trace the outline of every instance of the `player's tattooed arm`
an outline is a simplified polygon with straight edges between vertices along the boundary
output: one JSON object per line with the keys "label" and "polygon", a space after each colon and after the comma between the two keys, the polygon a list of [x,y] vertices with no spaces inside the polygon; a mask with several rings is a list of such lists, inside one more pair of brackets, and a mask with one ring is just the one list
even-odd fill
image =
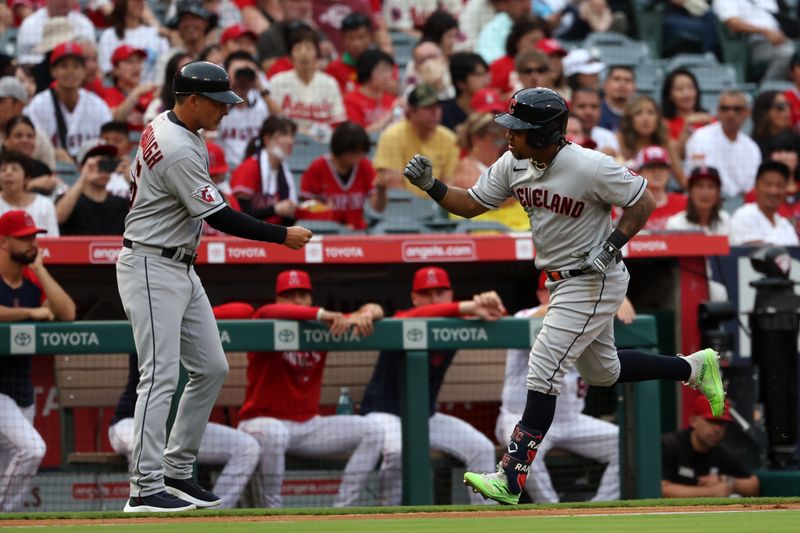
{"label": "player's tattooed arm", "polygon": [[467,190],[459,187],[448,186],[446,194],[438,203],[448,211],[453,214],[467,218],[472,218],[481,214],[485,213],[488,209],[474,200]]}
{"label": "player's tattooed arm", "polygon": [[635,236],[645,225],[656,204],[652,194],[646,190],[636,203],[629,207],[624,209],[623,213],[617,225],[617,229],[629,238]]}

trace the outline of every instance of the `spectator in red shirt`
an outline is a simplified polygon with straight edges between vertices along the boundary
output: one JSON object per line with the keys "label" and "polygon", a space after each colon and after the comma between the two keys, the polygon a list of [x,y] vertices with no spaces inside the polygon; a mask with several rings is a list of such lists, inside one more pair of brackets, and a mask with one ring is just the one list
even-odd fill
{"label": "spectator in red shirt", "polygon": [[436,43],[441,49],[446,59],[450,58],[455,50],[455,46],[459,39],[459,31],[458,20],[451,14],[445,10],[440,9],[432,13],[426,18],[421,30],[421,39]]}
{"label": "spectator in red shirt", "polygon": [[[241,208],[238,199],[231,192],[230,187],[225,180],[229,170],[224,151],[219,145],[206,139],[206,144],[209,156],[209,174],[213,183],[217,186],[225,201],[231,208],[241,212]],[[204,235],[225,235],[225,234],[204,223],[202,231]]]}
{"label": "spectator in red shirt", "polygon": [[114,121],[126,121],[132,131],[142,131],[144,126],[144,114],[153,98],[156,87],[155,83],[141,83],[144,60],[148,57],[146,51],[124,44],[116,48],[111,56],[112,68],[113,87],[106,89],[104,98],[112,112],[112,116]]}
{"label": "spectator in red shirt", "polygon": [[[297,456],[312,458],[350,453],[334,504],[338,507],[356,505],[368,475],[380,458],[383,440],[383,430],[379,424],[365,417],[354,415],[320,416],[319,409],[323,372],[328,352],[306,351],[286,351],[282,352],[248,352],[247,384],[238,429],[255,437],[261,445],[261,456],[258,471],[261,483],[261,504],[266,507],[281,507],[281,489],[287,452]],[[299,270],[287,270],[277,276],[275,303],[262,306],[251,317],[256,319],[321,320],[334,335],[346,334],[352,327],[359,336],[372,334],[374,321],[383,318],[383,309],[378,304],[368,303],[352,314],[346,315],[313,305],[311,281],[307,273]]]}
{"label": "spectator in red shirt", "polygon": [[665,230],[667,219],[684,210],[687,204],[687,197],[683,194],[667,192],[666,188],[670,178],[670,159],[666,150],[658,145],[644,147],[637,155],[635,165],[637,172],[647,179],[647,188],[653,196],[656,202],[656,206],[643,229],[651,231]]}
{"label": "spectator in red shirt", "polygon": [[373,44],[372,22],[369,16],[359,12],[352,12],[341,21],[341,32],[343,47],[343,52],[340,57],[332,61],[328,66],[325,72],[335,78],[339,84],[342,94],[356,90],[359,83],[357,73],[357,61],[362,54],[370,49]]}
{"label": "spectator in red shirt", "polygon": [[786,90],[784,94],[790,105],[791,110],[792,126],[796,131],[800,131],[800,51],[796,51],[792,56],[789,68],[789,78],[795,86]]}
{"label": "spectator in red shirt", "polygon": [[[383,458],[380,469],[379,498],[382,505],[400,505],[402,490],[402,446],[400,408],[400,385],[403,351],[381,351],[372,376],[362,398],[361,413],[369,420],[374,420],[384,429]],[[465,421],[437,410],[437,399],[447,371],[456,354],[456,350],[429,350],[428,393],[430,447],[453,456],[464,463],[468,470],[478,466],[491,469],[495,463],[494,445],[485,435]],[[447,272],[438,267],[423,267],[416,272],[413,279],[411,297],[413,307],[394,314],[395,318],[409,319],[423,317],[475,317],[489,321],[498,319],[506,313],[503,303],[494,290],[478,294],[467,300],[454,302],[453,293]],[[479,495],[470,492],[471,503],[485,503]]]}
{"label": "spectator in red shirt", "polygon": [[366,226],[363,210],[364,202],[369,200],[373,209],[381,213],[386,206],[386,185],[378,182],[375,170],[366,155],[370,147],[370,141],[364,129],[358,125],[351,122],[345,122],[337,127],[332,136],[331,143],[331,153],[320,157],[313,161],[302,177],[300,184],[300,198],[315,200],[327,206],[332,212],[332,219],[354,230],[363,230]]}
{"label": "spectator in red shirt", "polygon": [[496,88],[504,95],[512,92],[512,83],[510,77],[515,68],[515,58],[520,52],[534,50],[539,40],[550,37],[550,29],[545,20],[539,17],[525,17],[514,23],[507,38],[505,47],[506,55],[492,62],[489,67],[491,75],[490,86]]}
{"label": "spectator in red shirt", "polygon": [[232,192],[239,202],[242,211],[256,218],[273,223],[288,223],[294,220],[297,201],[294,178],[287,161],[292,152],[297,127],[292,121],[278,116],[270,116],[264,121],[258,136],[251,141],[245,152],[245,159],[233,172],[230,182]]}
{"label": "spectator in red shirt", "polygon": [[391,56],[380,50],[372,49],[364,52],[359,58],[357,64],[358,80],[358,88],[344,95],[344,104],[348,119],[364,128],[370,133],[379,132],[386,128],[394,119],[393,112],[395,106],[402,105],[401,100],[390,90],[394,85],[393,74],[394,62]]}

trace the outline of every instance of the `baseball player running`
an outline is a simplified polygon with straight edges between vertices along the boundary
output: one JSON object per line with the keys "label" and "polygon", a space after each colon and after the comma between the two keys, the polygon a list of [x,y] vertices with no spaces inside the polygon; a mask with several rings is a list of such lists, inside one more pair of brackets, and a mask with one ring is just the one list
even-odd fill
{"label": "baseball player running", "polygon": [[[166,512],[218,506],[221,498],[199,486],[192,476],[193,466],[208,419],[228,369],[210,302],[193,267],[203,222],[229,235],[282,244],[296,251],[307,243],[313,233],[299,226],[285,227],[264,223],[228,207],[208,174],[209,162],[205,143],[198,130],[214,130],[232,105],[242,101],[230,89],[230,81],[223,67],[198,60],[181,67],[172,83],[176,98],[175,108],[161,114],[145,128],[131,172],[131,208],[126,220],[123,247],[117,263],[118,288],[125,312],[132,324],[140,374],[134,417],[134,436],[130,495],[125,512]],[[190,377],[181,399],[170,437],[166,441],[166,420],[182,362]]]}
{"label": "baseball player running", "polygon": [[[655,205],[645,180],[602,153],[576,146],[563,138],[569,113],[565,100],[557,93],[547,88],[528,88],[515,93],[506,112],[495,119],[506,128],[509,150],[481,175],[476,184],[468,190],[446,185],[433,177],[431,161],[417,153],[403,171],[407,179],[452,213],[469,219],[501,205],[508,197],[515,197],[530,216],[533,240],[536,251],[535,267],[546,272],[551,299],[539,334],[529,355],[526,402],[522,417],[512,433],[507,450],[495,473],[465,473],[464,482],[483,496],[507,504],[517,504],[538,447],[552,423],[562,380],[573,365],[589,385],[610,386],[616,383],[657,379],[681,380],[705,394],[716,417],[723,411],[724,395],[716,352],[708,348],[685,357],[664,357],[633,350],[617,350],[614,344],[613,318],[626,293],[629,275],[620,255],[620,248],[643,227]],[[610,212],[613,205],[624,209],[616,228],[612,230]]]}

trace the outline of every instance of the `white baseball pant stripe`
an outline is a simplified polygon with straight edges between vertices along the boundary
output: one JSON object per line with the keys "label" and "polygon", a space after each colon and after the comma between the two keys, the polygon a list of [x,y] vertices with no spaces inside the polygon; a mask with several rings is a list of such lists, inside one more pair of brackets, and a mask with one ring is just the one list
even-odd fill
{"label": "white baseball pant stripe", "polygon": [[[490,472],[495,470],[496,458],[494,445],[487,437],[464,420],[445,414],[437,412],[429,418],[429,436],[430,448],[443,452],[465,463],[467,471],[478,472]],[[384,428],[383,460],[380,471],[380,491],[379,500],[382,505],[400,505],[402,500],[402,421],[400,417],[391,413],[373,412],[366,415],[366,419],[376,420]],[[492,504],[481,497],[468,489],[471,504]]]}
{"label": "white baseball pant stripe", "polygon": [[46,444],[33,425],[35,405],[20,408],[11,397],[0,393],[0,471],[2,475],[0,482],[0,511],[5,512],[22,511],[25,498],[30,495],[30,489],[33,479],[46,452]]}
{"label": "white baseball pant stripe", "polygon": [[262,505],[266,507],[278,507],[282,505],[281,489],[285,471],[285,454],[309,458],[332,456],[352,452],[343,472],[342,479],[334,505],[339,507],[356,505],[360,500],[360,494],[369,474],[375,467],[380,457],[382,444],[384,440],[382,427],[373,421],[359,415],[337,415],[333,416],[316,416],[306,421],[300,422],[264,417],[259,417],[241,421],[238,428],[256,438],[261,446],[261,457],[258,470],[261,484]]}
{"label": "white baseball pant stripe", "polygon": [[[589,501],[603,501],[618,500],[620,496],[619,461],[619,428],[614,424],[580,413],[574,420],[555,420],[539,447],[532,468],[531,475],[527,478],[526,489],[535,503],[557,503],[559,498],[553,486],[545,461],[548,451],[555,448],[560,448],[607,465],[599,483],[597,494]],[[496,435],[498,442],[506,442],[523,414],[503,413],[497,418]]]}
{"label": "white baseball pant stripe", "polygon": [[[202,284],[193,267],[139,250],[122,249],[117,262],[118,287],[125,312],[131,322],[139,363],[140,380],[137,389],[138,396],[134,416],[133,467],[131,477],[131,495],[145,497],[164,490],[163,475],[184,480],[191,477],[195,460],[209,416],[228,371],[228,365],[220,340],[215,318]],[[166,422],[179,374],[179,361],[187,369],[189,380],[182,394],[168,443],[166,441]]]}
{"label": "white baseball pant stripe", "polygon": [[[260,446],[254,438],[245,433],[221,424],[209,422],[206,427],[197,456],[198,464],[223,464],[224,466],[216,480],[213,491],[222,501],[221,507],[234,509],[239,501],[244,488],[254,472],[260,458]],[[114,451],[126,457],[131,467],[132,463],[134,428],[134,418],[126,418],[110,426],[108,432],[109,440]]]}
{"label": "white baseball pant stripe", "polygon": [[621,371],[614,339],[614,317],[622,302],[627,290],[629,275],[623,263],[618,263],[603,275],[586,275],[555,282],[548,281],[547,286],[550,291],[550,302],[540,332],[530,352],[527,389],[558,396],[564,375],[574,366],[588,385],[609,386],[615,384]]}

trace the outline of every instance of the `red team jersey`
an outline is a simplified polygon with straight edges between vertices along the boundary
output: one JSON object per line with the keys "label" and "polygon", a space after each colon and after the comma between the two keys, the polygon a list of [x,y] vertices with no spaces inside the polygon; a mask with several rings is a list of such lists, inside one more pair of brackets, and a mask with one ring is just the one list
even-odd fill
{"label": "red team jersey", "polygon": [[376,122],[392,111],[392,107],[396,97],[389,93],[385,93],[378,99],[372,99],[357,90],[354,90],[344,95],[344,104],[347,114],[348,120],[357,124],[365,128]]}
{"label": "red team jersey", "polygon": [[[318,415],[322,378],[327,352],[307,351],[287,351],[283,352],[248,352],[247,382],[244,402],[239,414],[242,420],[260,417],[270,417],[285,420],[304,421]],[[315,320],[320,307],[309,307],[290,304],[268,304],[261,307],[252,314],[252,318],[300,320]],[[250,316],[236,316],[236,310],[231,307],[240,304],[228,304],[227,308],[233,311],[226,313],[225,318],[251,318]],[[219,308],[215,308],[215,315],[219,319],[218,312]]]}
{"label": "red team jersey", "polygon": [[333,220],[355,229],[364,229],[366,225],[363,212],[364,203],[372,188],[376,175],[375,169],[367,158],[362,158],[353,169],[348,182],[344,184],[334,169],[330,155],[325,155],[314,160],[302,176],[300,186],[300,196],[309,199],[315,199],[330,205],[333,211]]}
{"label": "red team jersey", "polygon": [[[154,97],[154,92],[153,91],[141,96],[127,117],[126,121],[131,131],[142,131],[144,127],[143,119],[145,111]],[[122,104],[126,97],[126,95],[116,87],[111,87],[105,89],[101,96],[112,111],[121,104]]]}
{"label": "red team jersey", "polygon": [[329,64],[325,71],[326,73],[335,78],[338,83],[339,83],[342,94],[356,90],[358,86],[357,79],[357,74],[355,66],[346,64],[340,57]]}

